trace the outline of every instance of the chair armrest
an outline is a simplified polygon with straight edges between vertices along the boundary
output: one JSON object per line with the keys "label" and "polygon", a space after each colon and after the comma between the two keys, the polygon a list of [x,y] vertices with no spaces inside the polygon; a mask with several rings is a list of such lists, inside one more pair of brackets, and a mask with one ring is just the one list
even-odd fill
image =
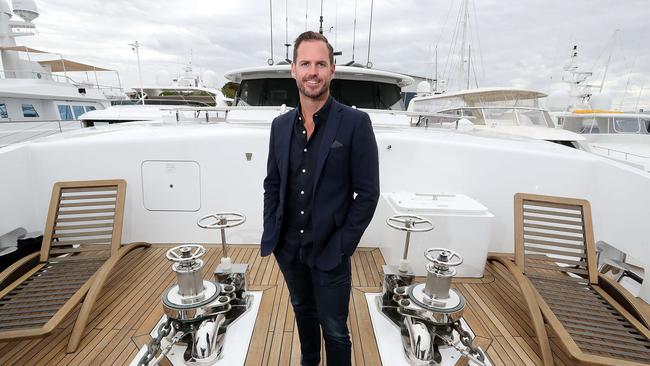
{"label": "chair armrest", "polygon": [[40,260],[40,251],[30,254],[20,259],[5,269],[4,271],[0,272],[0,291],[6,287],[38,264]]}
{"label": "chair armrest", "polygon": [[599,286],[609,295],[629,312],[633,316],[642,323],[645,327],[650,328],[650,315],[647,310],[638,302],[643,301],[636,298],[621,285],[613,280],[599,274]]}

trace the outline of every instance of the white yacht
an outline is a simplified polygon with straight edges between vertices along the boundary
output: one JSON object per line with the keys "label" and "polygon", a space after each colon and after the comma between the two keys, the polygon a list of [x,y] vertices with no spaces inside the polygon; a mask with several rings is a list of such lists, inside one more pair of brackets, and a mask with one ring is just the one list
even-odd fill
{"label": "white yacht", "polygon": [[129,99],[113,101],[111,107],[101,110],[96,110],[85,114],[80,119],[83,127],[89,127],[107,124],[132,122],[137,121],[155,121],[172,116],[170,110],[181,107],[193,107],[208,106],[225,107],[231,100],[225,96],[219,89],[206,84],[201,76],[193,72],[191,64],[184,67],[183,74],[172,81],[171,85],[160,85],[144,86],[127,93]]}
{"label": "white yacht", "polygon": [[[120,88],[103,87],[87,82],[76,82],[67,75],[76,72],[90,72],[95,73],[109,70],[64,59],[60,56],[55,56],[59,59],[35,61],[31,58],[52,54],[24,46],[17,46],[15,38],[21,36],[31,36],[35,27],[34,21],[39,15],[35,1],[13,1],[13,12],[6,0],[0,0],[0,50],[3,68],[0,80],[0,147],[33,138],[80,127],[79,117],[86,112],[111,106],[107,94],[112,98],[118,98]],[[11,19],[18,15],[22,20]]]}
{"label": "white yacht", "polygon": [[563,81],[570,86],[568,91],[557,91],[550,94],[547,101],[547,105],[557,126],[566,130],[578,133],[585,137],[593,152],[628,164],[646,171],[650,171],[650,117],[646,114],[616,110],[611,107],[612,101],[606,94],[595,91],[596,86],[589,84],[589,79],[593,73],[589,71],[584,71],[575,63],[578,56],[577,46],[574,46],[569,60],[564,69]]}
{"label": "white yacht", "polygon": [[[288,77],[288,65],[232,71],[226,76],[242,84],[233,107],[172,107],[165,118],[81,129],[10,146],[0,151],[0,165],[14,172],[0,182],[0,234],[41,229],[47,215],[54,182],[120,179],[126,180],[121,243],[148,242],[154,245],[124,258],[98,298],[85,331],[74,329],[70,338],[80,342],[64,351],[73,324],[64,322],[44,338],[0,342],[0,363],[93,364],[149,364],[165,357],[175,365],[195,365],[198,352],[203,356],[200,364],[231,365],[298,364],[300,356],[298,337],[286,288],[273,257],[259,257],[259,242],[262,231],[262,197],[271,121],[297,104],[296,82]],[[542,366],[542,355],[525,311],[526,306],[512,278],[494,263],[485,261],[488,253],[515,253],[513,197],[518,192],[581,198],[591,202],[595,239],[642,260],[643,267],[650,268],[650,254],[645,228],[650,200],[644,193],[650,184],[647,173],[601,156],[547,142],[505,134],[467,132],[455,129],[423,128],[411,122],[436,114],[400,111],[399,84],[409,82],[409,78],[375,70],[337,67],[337,79],[332,82],[332,93],[343,102],[370,111],[379,151],[381,197],[374,217],[352,259],[353,267],[350,328],[356,365],[454,365],[462,361],[472,365],[528,364]],[[453,339],[427,338],[428,330],[420,323],[397,326],[382,316],[378,302],[390,267],[382,264],[410,262],[416,274],[432,273],[431,266],[425,266],[431,247],[447,247],[464,258],[452,260],[460,277],[454,281],[454,296],[468,306],[462,323],[456,317],[452,326],[467,329]],[[434,229],[405,237],[385,224],[394,215],[417,215]],[[228,306],[197,310],[207,289],[218,286],[224,295],[216,298]],[[241,305],[227,281],[240,273],[248,277],[241,288],[251,296]],[[78,225],[74,234],[55,234],[69,244],[71,235],[92,235],[104,229],[99,223]],[[66,203],[64,209],[95,218],[97,203]],[[639,304],[650,303],[650,282],[638,288]],[[247,310],[226,326],[223,314],[234,311],[236,305]],[[450,284],[451,260],[434,269]],[[193,292],[174,297],[172,290],[189,282]],[[98,201],[113,195],[96,190],[83,197]],[[209,271],[216,267],[214,281],[202,280],[200,268]],[[571,360],[564,349],[553,348],[553,357]],[[408,352],[403,331],[418,340]],[[175,262],[177,286],[165,257]],[[67,200],[78,200],[82,194],[74,189]],[[446,301],[438,300],[421,306],[433,308]],[[617,182],[625,182],[625,189],[611,190]],[[548,219],[556,225],[564,226],[567,220]],[[541,232],[542,241],[557,235]],[[226,216],[235,214],[237,221],[230,224]],[[453,308],[458,317],[463,308]],[[569,218],[574,213],[559,212]]]}
{"label": "white yacht", "polygon": [[[533,139],[549,141],[589,151],[589,147],[585,142],[585,138],[571,131],[556,129],[551,117],[546,109],[542,108],[539,101],[547,95],[538,91],[521,89],[492,87],[462,90],[422,96],[412,99],[409,105],[409,111],[417,113],[435,113],[454,116],[458,119],[464,119],[471,123],[470,128],[504,134],[529,137]],[[456,126],[456,123],[446,123],[438,117],[425,116],[419,123],[424,125],[439,126]]]}

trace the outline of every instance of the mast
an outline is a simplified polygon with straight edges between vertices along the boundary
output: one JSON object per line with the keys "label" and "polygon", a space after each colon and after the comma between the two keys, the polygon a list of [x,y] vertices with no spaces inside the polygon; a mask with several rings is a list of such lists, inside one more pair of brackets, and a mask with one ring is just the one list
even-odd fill
{"label": "mast", "polygon": [[270,57],[267,61],[268,65],[272,65],[274,64],[273,45],[273,31],[272,10],[272,0],[269,0],[269,7],[270,13],[269,11],[270,17]]}
{"label": "mast", "polygon": [[369,27],[368,46],[368,50],[366,67],[370,68],[372,67],[372,63],[370,61],[371,42],[372,26],[373,12],[374,4],[374,0],[371,0],[370,22]]}
{"label": "mast", "polygon": [[462,35],[461,52],[459,66],[459,80],[458,78],[459,85],[459,89],[462,89],[463,85],[465,84],[463,80],[465,76],[464,66],[465,60],[465,47],[467,39],[467,32],[469,12],[468,11],[468,0],[464,0],[463,7],[464,7],[461,11],[463,12],[462,29]]}

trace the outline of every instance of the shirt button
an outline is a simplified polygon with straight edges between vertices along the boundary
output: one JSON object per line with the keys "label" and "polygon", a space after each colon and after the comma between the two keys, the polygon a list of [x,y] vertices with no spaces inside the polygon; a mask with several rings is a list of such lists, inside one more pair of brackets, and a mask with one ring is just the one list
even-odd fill
{"label": "shirt button", "polygon": [[306,131],[304,130],[303,129],[302,134],[306,134]]}
{"label": "shirt button", "polygon": [[300,191],[300,194],[303,195],[304,195],[304,191]]}
{"label": "shirt button", "polygon": [[304,230],[301,229],[300,232],[302,235],[304,232]]}
{"label": "shirt button", "polygon": [[302,151],[307,152],[307,149],[306,148]]}
{"label": "shirt button", "polygon": [[300,214],[303,215],[304,215],[304,211],[300,211]]}
{"label": "shirt button", "polygon": [[306,169],[302,169],[302,172],[305,173],[306,173]]}

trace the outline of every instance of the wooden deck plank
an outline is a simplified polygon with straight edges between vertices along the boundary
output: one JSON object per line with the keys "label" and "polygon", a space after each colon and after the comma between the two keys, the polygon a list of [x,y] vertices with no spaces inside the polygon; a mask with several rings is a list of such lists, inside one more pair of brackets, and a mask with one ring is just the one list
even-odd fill
{"label": "wooden deck plank", "polygon": [[[148,334],[163,314],[160,298],[163,291],[175,282],[175,276],[163,254],[174,245],[156,245],[146,250],[138,250],[119,263],[120,270],[115,272],[106,283],[104,292],[97,303],[81,345],[76,353],[66,355],[65,351],[74,319],[74,313],[49,335],[43,338],[0,342],[0,365],[45,365],[60,364],[81,365],[110,364],[119,365],[128,364],[141,346],[149,340]],[[541,365],[538,345],[530,327],[526,307],[515,283],[507,271],[500,266],[488,262],[484,279],[454,279],[454,285],[466,296],[467,304],[465,318],[477,336],[477,344],[484,348],[494,365]],[[293,312],[284,280],[273,256],[259,257],[259,246],[233,245],[229,253],[234,263],[249,263],[249,289],[264,292],[245,365],[300,365],[300,345]],[[383,257],[379,249],[362,247],[357,250],[352,258],[353,288],[351,296],[349,325],[353,347],[353,365],[381,365],[364,292],[381,292]],[[207,245],[209,250],[205,257],[204,278],[212,278],[213,272],[221,257],[221,245]],[[555,341],[556,334],[549,332],[556,365],[572,365],[571,360]]]}

